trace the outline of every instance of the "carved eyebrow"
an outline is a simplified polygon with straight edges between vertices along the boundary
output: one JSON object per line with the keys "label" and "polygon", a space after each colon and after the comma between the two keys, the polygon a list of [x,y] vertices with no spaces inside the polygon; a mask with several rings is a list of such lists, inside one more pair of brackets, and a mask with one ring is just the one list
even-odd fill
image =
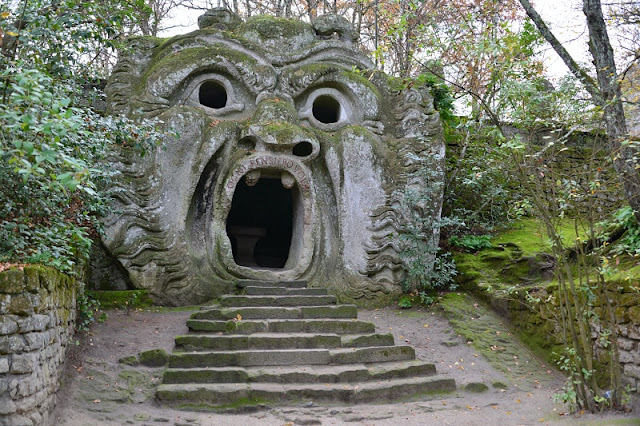
{"label": "carved eyebrow", "polygon": [[146,90],[154,96],[162,98],[167,98],[171,96],[179,85],[193,76],[209,72],[220,72],[225,73],[243,82],[252,93],[257,94],[274,86],[276,81],[276,74],[274,68],[260,63],[250,56],[225,46],[217,45],[215,46],[190,48],[165,56],[153,65],[146,75]]}
{"label": "carved eyebrow", "polygon": [[286,84],[290,93],[293,97],[297,96],[314,85],[326,82],[332,82],[341,84],[348,87],[357,86],[369,92],[374,96],[379,95],[378,89],[368,80],[351,69],[333,64],[325,63],[315,63],[300,66],[296,68],[289,68],[283,74],[283,84]]}

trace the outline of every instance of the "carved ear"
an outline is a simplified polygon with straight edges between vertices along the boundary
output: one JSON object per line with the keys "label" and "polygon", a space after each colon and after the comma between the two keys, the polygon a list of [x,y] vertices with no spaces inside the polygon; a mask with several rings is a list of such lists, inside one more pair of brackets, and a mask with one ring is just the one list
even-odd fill
{"label": "carved ear", "polygon": [[353,29],[350,22],[345,18],[341,16],[333,14],[326,14],[328,15],[323,15],[316,18],[313,23],[313,27],[318,37],[324,39],[329,39],[337,35],[340,40],[349,44],[352,44],[356,42],[358,38]]}
{"label": "carved ear", "polygon": [[244,22],[240,16],[226,8],[222,7],[220,8],[215,8],[207,10],[204,14],[198,17],[198,25],[200,29],[213,28],[220,30],[225,30],[232,31]]}

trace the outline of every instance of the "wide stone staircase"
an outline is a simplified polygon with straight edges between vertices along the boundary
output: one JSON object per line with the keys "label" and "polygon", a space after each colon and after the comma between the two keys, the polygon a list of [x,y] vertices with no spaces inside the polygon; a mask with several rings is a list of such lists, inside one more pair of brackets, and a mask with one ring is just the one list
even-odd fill
{"label": "wide stone staircase", "polygon": [[356,305],[338,305],[335,296],[328,294],[326,289],[308,288],[305,281],[274,282],[243,280],[237,283],[241,294],[221,296],[220,307],[205,308],[193,314],[187,322],[190,334],[176,337],[176,350],[170,355],[169,366],[157,391],[157,398],[163,404],[181,408],[204,409],[231,407],[248,404],[282,405],[308,402],[343,404],[392,401],[455,390],[455,380],[436,375],[435,365],[416,360],[414,348],[404,345],[395,345],[392,334],[375,334],[374,323],[358,321]]}

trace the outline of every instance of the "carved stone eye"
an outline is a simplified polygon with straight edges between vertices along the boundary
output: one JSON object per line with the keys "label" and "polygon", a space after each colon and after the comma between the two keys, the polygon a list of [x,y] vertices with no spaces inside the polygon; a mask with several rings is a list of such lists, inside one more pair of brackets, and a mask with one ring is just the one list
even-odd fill
{"label": "carved stone eye", "polygon": [[335,98],[329,95],[319,95],[313,102],[312,111],[313,117],[321,123],[330,124],[339,122],[341,114],[341,105]]}
{"label": "carved stone eye", "polygon": [[357,119],[357,113],[354,109],[354,101],[350,96],[343,91],[333,87],[321,87],[310,90],[307,95],[303,95],[299,105],[299,115],[302,120],[306,120],[312,125],[324,131],[334,131],[346,125],[354,123]]}
{"label": "carved stone eye", "polygon": [[226,107],[228,98],[227,91],[223,85],[215,81],[206,81],[199,87],[199,100],[200,104],[213,109],[220,109]]}
{"label": "carved stone eye", "polygon": [[218,118],[237,118],[245,109],[245,104],[251,104],[253,99],[247,92],[246,88],[237,81],[230,77],[219,73],[211,72],[199,75],[194,77],[190,77],[180,95],[184,104],[199,108],[203,110],[210,116]]}

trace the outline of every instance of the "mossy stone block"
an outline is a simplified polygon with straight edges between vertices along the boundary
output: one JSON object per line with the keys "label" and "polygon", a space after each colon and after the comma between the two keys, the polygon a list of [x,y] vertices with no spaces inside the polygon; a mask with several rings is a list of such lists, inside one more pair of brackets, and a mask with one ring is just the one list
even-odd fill
{"label": "mossy stone block", "polygon": [[631,306],[633,307],[629,307],[626,313],[627,313],[629,320],[629,321],[635,325],[639,325],[640,323],[640,306]]}
{"label": "mossy stone block", "polygon": [[480,393],[485,392],[489,389],[487,385],[483,383],[476,382],[473,382],[469,383],[465,386],[465,390],[471,392],[476,393]]}
{"label": "mossy stone block", "polygon": [[24,272],[16,268],[12,268],[8,270],[0,273],[0,293],[11,294],[17,294],[23,292],[25,288],[24,279]]}
{"label": "mossy stone block", "polygon": [[508,389],[508,385],[500,381],[496,381],[492,383],[492,386],[497,389],[504,390]]}
{"label": "mossy stone block", "polygon": [[140,364],[145,366],[152,367],[160,367],[164,366],[168,363],[169,357],[168,353],[163,349],[154,349],[142,352],[141,352],[138,357]]}
{"label": "mossy stone block", "polygon": [[29,315],[33,313],[33,307],[27,295],[19,294],[11,297],[8,306],[8,313],[10,314],[22,316]]}
{"label": "mossy stone block", "polygon": [[121,358],[118,361],[119,363],[131,366],[136,366],[139,364],[138,359],[138,358],[139,357],[131,355],[133,356],[129,356]]}

